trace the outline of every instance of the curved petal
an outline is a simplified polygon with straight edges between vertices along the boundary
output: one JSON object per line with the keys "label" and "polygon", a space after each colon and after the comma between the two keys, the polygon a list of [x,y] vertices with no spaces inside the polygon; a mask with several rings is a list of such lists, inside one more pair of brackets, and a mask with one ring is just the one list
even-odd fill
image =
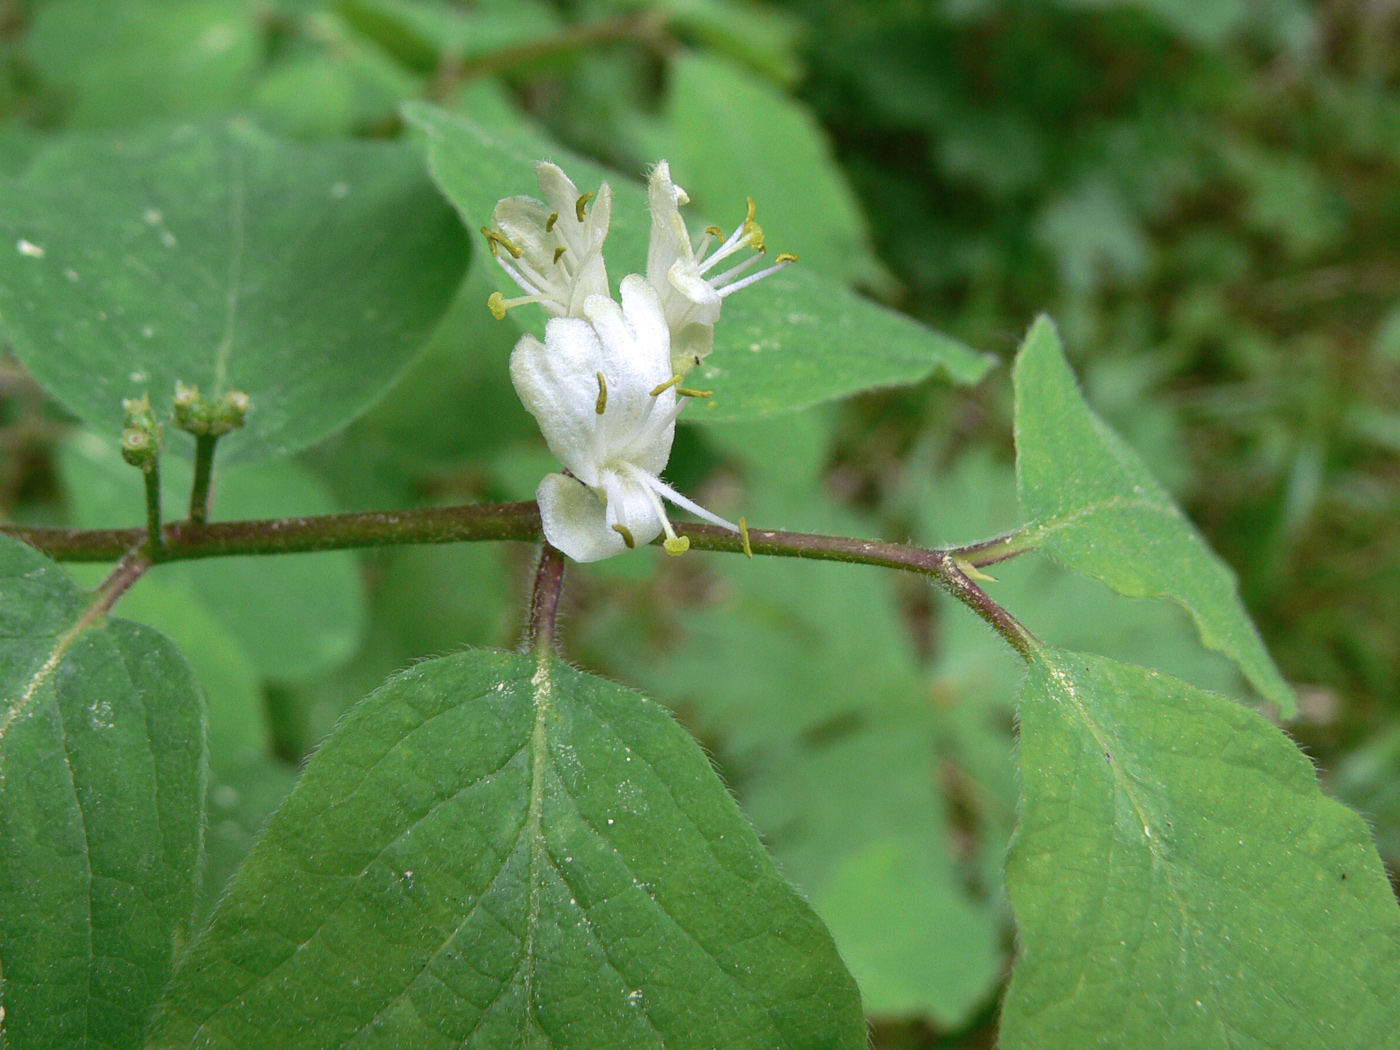
{"label": "curved petal", "polygon": [[580,318],[554,318],[548,322],[544,344],[531,335],[522,336],[510,356],[511,380],[526,409],[535,418],[550,449],[560,462],[586,484],[596,484],[601,451],[599,430],[603,417],[596,413],[599,389],[596,376],[603,366],[602,347],[592,326]]}
{"label": "curved petal", "polygon": [[627,472],[604,471],[601,477],[601,485],[607,497],[605,516],[609,529],[617,535],[614,525],[621,525],[627,529],[636,545],[647,545],[663,531],[663,525],[657,509],[658,504],[649,492],[643,481]]}
{"label": "curved petal", "polygon": [[668,274],[673,265],[680,259],[693,261],[693,253],[688,232],[680,215],[679,207],[690,200],[683,190],[672,182],[668,162],[661,159],[652,171],[648,186],[649,202],[652,221],[648,253],[647,278],[658,291],[664,294]]}
{"label": "curved petal", "polygon": [[603,502],[593,491],[578,480],[556,473],[545,475],[538,487],[537,494],[544,534],[549,543],[577,562],[595,561],[621,553],[627,549],[624,538],[607,523]]}

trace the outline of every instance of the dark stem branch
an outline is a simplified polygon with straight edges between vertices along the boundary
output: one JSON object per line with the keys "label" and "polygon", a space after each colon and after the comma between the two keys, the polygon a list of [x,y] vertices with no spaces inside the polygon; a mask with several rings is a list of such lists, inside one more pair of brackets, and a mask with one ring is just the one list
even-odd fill
{"label": "dark stem branch", "polygon": [[[539,542],[543,537],[538,508],[534,502],[347,514],[255,521],[221,522],[201,525],[185,522],[165,525],[163,551],[151,553],[155,561],[174,561],[223,556],[289,553],[397,544],[511,540]],[[966,548],[932,549],[881,541],[751,528],[748,533],[754,554],[847,562],[914,571],[930,577],[980,616],[1024,656],[1036,642],[1030,632],[972,581],[956,562],[960,558],[977,566],[979,553]],[[111,561],[142,542],[144,530],[77,530],[6,526],[0,532],[28,543],[60,561]],[[692,549],[743,553],[742,537],[719,526],[678,522],[677,533],[690,538]],[[979,556],[1000,551],[1022,552],[988,545]]]}
{"label": "dark stem branch", "polygon": [[85,626],[106,615],[116,603],[141,577],[154,563],[149,549],[144,544],[129,551],[116,566],[95,592],[94,601],[85,614],[81,622]]}
{"label": "dark stem branch", "polygon": [[564,555],[546,541],[543,545],[535,579],[526,641],[530,650],[537,652],[545,648],[554,649],[557,621],[557,615],[565,567]]}
{"label": "dark stem branch", "polygon": [[192,524],[201,525],[207,522],[208,518],[213,463],[218,437],[211,435],[196,435],[196,446],[194,468],[194,476],[190,499],[189,519]]}

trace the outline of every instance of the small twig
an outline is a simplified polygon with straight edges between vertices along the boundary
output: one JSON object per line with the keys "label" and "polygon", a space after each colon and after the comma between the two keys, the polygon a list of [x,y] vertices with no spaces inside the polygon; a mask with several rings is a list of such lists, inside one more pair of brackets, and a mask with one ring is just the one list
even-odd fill
{"label": "small twig", "polygon": [[94,600],[79,623],[80,628],[84,628],[109,613],[118,600],[129,590],[154,563],[149,550],[142,544],[127,553],[94,593]]}
{"label": "small twig", "polygon": [[217,435],[202,434],[195,437],[196,443],[193,483],[190,496],[189,521],[195,524],[205,524],[208,519],[213,462],[218,439]]}
{"label": "small twig", "polygon": [[142,471],[145,487],[147,527],[146,532],[146,541],[151,549],[153,557],[158,559],[164,547],[162,526],[161,485],[158,459],[154,459],[148,464],[142,467]]}
{"label": "small twig", "polygon": [[[537,542],[544,539],[537,504],[525,503],[424,508],[395,512],[353,513],[313,517],[197,524],[185,522],[166,525],[163,532],[165,544],[156,561],[174,561],[236,555],[261,555],[401,544],[509,540]],[[1032,635],[961,570],[955,560],[961,558],[977,567],[1022,552],[1009,535],[972,548],[973,557],[967,558],[968,548],[931,549],[875,540],[748,528],[749,549],[755,554],[847,562],[913,571],[932,578],[981,617],[1024,656],[1036,644]],[[17,538],[62,561],[110,561],[143,541],[143,530],[80,530],[3,526],[0,534]],[[689,539],[692,549],[746,553],[742,536],[725,528],[706,524],[676,523],[676,533]]]}
{"label": "small twig", "polygon": [[493,52],[465,61],[459,54],[445,53],[427,92],[431,100],[440,101],[448,98],[458,86],[472,79],[494,75],[521,65],[543,59],[555,54],[616,41],[656,39],[664,29],[666,18],[663,13],[650,11],[639,14],[624,14],[592,22],[567,27],[554,34],[522,45]]}
{"label": "small twig", "polygon": [[564,555],[546,541],[543,545],[535,579],[526,641],[529,649],[533,651],[554,647],[557,622],[557,616],[565,565]]}

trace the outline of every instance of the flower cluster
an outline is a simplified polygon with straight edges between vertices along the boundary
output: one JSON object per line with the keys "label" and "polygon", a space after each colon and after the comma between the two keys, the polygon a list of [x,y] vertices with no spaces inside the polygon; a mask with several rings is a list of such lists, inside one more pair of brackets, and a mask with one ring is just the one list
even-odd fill
{"label": "flower cluster", "polygon": [[[691,398],[710,394],[680,386],[684,376],[710,352],[723,298],[796,261],[794,254],[782,253],[768,267],[749,273],[767,252],[751,198],[744,222],[729,236],[711,226],[694,245],[679,212],[688,199],[662,160],[652,172],[648,191],[652,223],[646,275],[630,274],[620,284],[620,303],[611,297],[602,249],[611,215],[612,193],[605,182],[595,194],[583,194],[557,165],[541,162],[536,169],[544,201],[516,196],[497,203],[492,227],[482,229],[495,258],[525,294],[511,299],[494,292],[487,303],[497,319],[516,306],[538,303],[550,316],[544,341],[525,334],[511,352],[512,383],[566,472],[546,475],[537,493],[546,540],[578,562],[600,560],[665,535],[665,550],[680,555],[690,542],[676,534],[664,508],[663,498],[704,519],[738,532],[740,528],[700,507],[667,485],[660,476],[669,459],[677,417]],[[715,274],[716,266],[743,251],[747,256]]]}

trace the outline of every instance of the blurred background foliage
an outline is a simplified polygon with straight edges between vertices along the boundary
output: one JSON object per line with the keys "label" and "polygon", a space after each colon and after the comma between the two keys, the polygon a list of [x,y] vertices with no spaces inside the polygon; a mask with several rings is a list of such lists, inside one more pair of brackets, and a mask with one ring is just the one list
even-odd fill
{"label": "blurred background foliage", "polygon": [[[1400,5],[1391,0],[263,0],[0,0],[0,173],[16,173],[54,135],[236,113],[288,138],[403,136],[399,103],[425,97],[483,122],[524,121],[636,178],[663,155],[702,211],[734,221],[752,195],[772,245],[979,348],[1008,357],[1036,311],[1057,317],[1092,403],[1138,450],[1241,575],[1244,596],[1303,705],[1290,730],[1316,757],[1329,788],[1367,814],[1392,872],[1400,869]],[[660,556],[655,549],[572,571],[566,599],[573,658],[663,698],[706,745],[787,870],[820,909],[862,985],[881,1048],[992,1045],[996,999],[1013,940],[999,870],[1016,811],[1012,703],[1019,667],[982,626],[914,581],[845,566]],[[206,907],[309,751],[347,707],[407,661],[473,644],[514,645],[532,552],[484,544],[167,567],[142,582],[122,609],[169,632],[192,658],[210,696],[214,772]],[[976,539],[1016,525],[1007,373],[1001,370],[970,392],[932,382],[757,423],[681,429],[670,475],[707,506],[754,523],[938,543]],[[214,515],[225,518],[528,497],[551,460],[510,388],[505,364],[518,329],[490,320],[479,259],[440,331],[387,397],[348,429],[293,462],[249,464],[220,476]],[[107,525],[141,521],[140,482],[96,436],[77,430],[12,362],[0,369],[0,507],[12,520]],[[1146,664],[1239,696],[1243,686],[1166,605],[1131,603],[1032,557],[999,570],[991,593],[1049,640]]]}

